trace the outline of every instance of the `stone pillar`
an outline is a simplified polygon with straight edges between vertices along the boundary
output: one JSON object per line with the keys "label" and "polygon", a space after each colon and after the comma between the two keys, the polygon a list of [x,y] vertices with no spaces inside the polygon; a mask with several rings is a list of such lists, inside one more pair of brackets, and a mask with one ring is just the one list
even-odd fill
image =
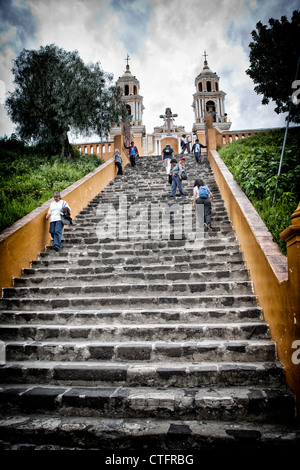
{"label": "stone pillar", "polygon": [[217,146],[216,137],[216,131],[214,127],[213,126],[212,115],[210,114],[206,114],[205,119],[205,123],[207,138],[207,152],[209,152],[211,150],[216,150]]}
{"label": "stone pillar", "polygon": [[300,420],[300,202],[297,208],[291,217],[292,224],[283,231],[279,236],[286,242],[287,250],[288,274],[288,281],[285,283],[286,291],[285,311],[286,321],[283,335],[285,348],[286,358],[285,367],[288,385],[294,391],[297,401],[298,416]]}
{"label": "stone pillar", "polygon": [[[286,243],[287,249],[288,271],[288,275],[290,291],[290,295],[292,296],[293,300],[294,307],[293,307],[295,319],[298,323],[300,328],[300,202],[296,210],[291,217],[292,224],[283,231],[280,236]],[[300,335],[298,339],[300,340]]]}

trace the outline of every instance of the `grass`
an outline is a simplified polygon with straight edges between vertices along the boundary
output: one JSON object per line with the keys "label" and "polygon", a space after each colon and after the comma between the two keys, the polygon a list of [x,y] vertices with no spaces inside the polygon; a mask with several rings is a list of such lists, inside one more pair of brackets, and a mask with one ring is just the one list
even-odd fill
{"label": "grass", "polygon": [[[248,197],[268,228],[281,251],[286,254],[285,242],[278,236],[287,226],[291,225],[291,216],[297,207],[300,197],[300,127],[289,128],[280,176],[278,176],[278,172],[285,130],[277,130],[251,136],[245,139],[235,141],[218,150],[221,157],[242,189]],[[273,201],[275,193],[275,201]]]}
{"label": "grass", "polygon": [[0,140],[0,231],[2,231],[27,214],[45,202],[53,197],[53,192],[63,190],[96,168],[103,163],[96,155],[82,155],[75,149],[74,156],[66,159],[56,156],[48,157],[37,152],[35,148],[26,146],[21,142],[13,138]]}

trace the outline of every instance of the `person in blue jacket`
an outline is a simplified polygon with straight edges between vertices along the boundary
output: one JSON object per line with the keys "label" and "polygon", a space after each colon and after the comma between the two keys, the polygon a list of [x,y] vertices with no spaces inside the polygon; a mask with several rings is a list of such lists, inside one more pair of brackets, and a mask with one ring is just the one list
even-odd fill
{"label": "person in blue jacket", "polygon": [[207,146],[202,145],[197,138],[194,144],[193,143],[192,152],[193,152],[195,157],[196,163],[200,164],[201,162],[201,148],[207,148]]}

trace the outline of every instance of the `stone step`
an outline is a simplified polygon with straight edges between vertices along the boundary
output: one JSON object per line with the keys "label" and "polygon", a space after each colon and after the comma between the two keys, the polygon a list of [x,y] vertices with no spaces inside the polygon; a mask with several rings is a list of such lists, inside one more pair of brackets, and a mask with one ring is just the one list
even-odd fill
{"label": "stone step", "polygon": [[[112,458],[115,458],[118,465],[122,462],[125,456],[125,465],[137,466],[137,460],[127,460],[138,457],[141,465],[160,465],[169,464],[169,460],[165,460],[165,453],[170,458],[177,458],[178,464],[195,465],[208,452],[221,452],[228,457],[228,452],[247,452],[248,460],[254,462],[251,458],[251,452],[255,451],[255,460],[259,449],[264,450],[264,455],[271,454],[280,460],[283,451],[296,457],[300,441],[299,432],[295,425],[253,423],[241,420],[240,422],[224,421],[181,420],[175,418],[171,419],[141,418],[111,419],[95,417],[50,415],[37,414],[32,416],[6,417],[0,420],[0,432],[1,448],[5,450],[11,450],[11,445],[16,449],[47,450],[101,450],[109,457],[108,463],[114,465]],[[7,436],[11,436],[12,444],[8,442]],[[75,456],[78,462],[80,454]],[[158,450],[153,455],[153,449]],[[116,452],[110,455],[110,451]],[[178,455],[179,451],[183,453]]]}
{"label": "stone step", "polygon": [[214,262],[227,260],[229,264],[233,261],[237,261],[243,260],[243,256],[239,251],[238,245],[230,246],[208,246],[202,250],[198,250],[195,243],[195,248],[192,242],[185,250],[175,248],[171,250],[164,249],[140,250],[129,250],[125,248],[122,250],[108,250],[102,249],[101,245],[78,245],[71,250],[64,246],[59,254],[52,249],[39,254],[39,260],[31,262],[31,266],[37,266],[39,262],[47,260],[47,259],[57,263],[70,262],[91,256],[95,262],[95,258],[101,259],[101,262],[105,262],[105,259],[114,260],[118,263],[123,262],[127,264],[131,262],[134,264],[138,263],[142,264],[151,262],[154,263],[166,261],[172,264],[189,261],[205,261],[210,260]]}
{"label": "stone step", "polygon": [[157,275],[157,280],[163,275],[165,279],[186,279],[190,277],[196,279],[203,278],[207,280],[211,280],[229,276],[238,279],[239,275],[241,280],[249,278],[249,274],[242,261],[229,264],[227,263],[186,263],[171,265],[154,264],[146,265],[113,265],[94,267],[77,267],[73,264],[68,267],[63,267],[49,266],[46,268],[26,268],[22,270],[22,278],[14,278],[15,285],[22,285],[28,281],[38,283],[45,279],[45,275],[47,275],[47,280],[57,276],[74,277],[95,276],[95,279],[100,275],[107,279],[112,275],[131,278],[132,276],[138,276],[144,279],[151,275]]}
{"label": "stone step", "polygon": [[0,310],[13,310],[17,309],[26,311],[36,309],[42,310],[57,309],[87,309],[118,308],[116,309],[127,308],[145,309],[152,308],[195,308],[196,305],[199,309],[204,308],[208,309],[213,308],[234,308],[255,307],[257,304],[257,299],[255,295],[213,295],[207,296],[203,295],[183,296],[178,295],[174,296],[159,295],[137,296],[131,296],[117,295],[101,297],[99,295],[94,297],[89,294],[84,297],[77,297],[37,298],[4,298],[0,299]]}
{"label": "stone step", "polygon": [[198,234],[198,238],[203,244],[199,249],[221,250],[225,250],[233,247],[237,248],[239,246],[236,238],[234,234],[222,236],[217,236],[207,237],[205,232],[192,232],[190,238],[180,231],[176,232],[177,238],[172,239],[174,245],[168,244],[169,238],[169,231],[162,232],[160,237],[156,235],[160,233],[156,231],[150,232],[141,230],[136,236],[132,231],[122,232],[122,239],[117,238],[120,233],[116,230],[111,237],[105,235],[99,231],[99,233],[95,232],[78,234],[69,234],[70,236],[63,239],[64,245],[68,245],[68,250],[75,250],[83,247],[79,245],[87,245],[87,247],[92,244],[99,250],[124,250],[136,252],[150,251],[159,249],[163,252],[170,252],[175,249],[185,251],[190,249],[190,243]]}
{"label": "stone step", "polygon": [[[141,204],[141,209],[137,208],[138,213],[136,215],[135,211],[131,216],[130,210],[130,206],[127,207],[128,212],[122,212],[120,216],[118,207],[111,209],[107,209],[100,204],[97,208],[92,211],[87,212],[81,215],[76,216],[74,224],[70,227],[66,228],[66,232],[72,231],[83,226],[92,226],[102,221],[105,216],[105,220],[113,220],[113,218],[117,216],[117,222],[119,222],[119,216],[123,222],[131,223],[138,216],[140,211],[142,211],[144,223],[153,223],[156,219],[161,221],[162,214],[165,218],[167,216],[169,221],[174,221],[180,213],[180,216],[190,217],[194,224],[195,220],[195,213],[191,206],[189,206],[189,210],[182,206],[180,212],[174,210],[169,212],[165,210],[153,210],[153,206],[146,208]],[[218,209],[214,207],[212,209],[212,219],[218,223],[219,225],[231,223],[226,212],[223,208]],[[126,210],[125,206],[122,211]],[[107,212],[107,210],[111,210],[111,212]]]}
{"label": "stone step", "polygon": [[44,269],[49,267],[66,269],[74,267],[86,267],[105,270],[108,268],[114,269],[119,268],[126,270],[135,269],[141,269],[148,264],[149,268],[153,266],[158,266],[158,263],[167,270],[177,270],[179,265],[186,266],[186,264],[193,265],[198,263],[198,270],[207,269],[211,264],[212,270],[222,263],[223,268],[225,263],[229,269],[237,268],[243,261],[243,257],[241,253],[237,251],[228,253],[227,256],[223,253],[197,253],[196,251],[180,255],[176,254],[161,256],[153,251],[152,256],[143,257],[133,256],[126,257],[114,256],[110,254],[90,250],[74,253],[69,253],[61,252],[58,256],[46,254],[41,254],[38,261],[31,261],[31,269],[40,268]]}
{"label": "stone step", "polygon": [[[195,238],[196,233],[204,241],[205,245],[224,244],[231,243],[237,240],[230,226],[229,221],[216,227],[215,221],[212,217],[212,224],[213,230],[209,233],[205,227],[198,227],[185,218],[186,225],[182,224],[180,218],[178,223],[152,223],[142,223],[134,221],[128,221],[127,227],[124,223],[120,225],[114,223],[114,219],[102,219],[105,220],[94,225],[94,230],[91,226],[90,231],[77,231],[64,233],[63,239],[66,243],[99,243],[99,242],[107,244],[120,242],[121,245],[127,244],[130,246],[140,239],[139,243],[153,243],[171,241],[180,241],[183,247],[185,242]],[[91,242],[89,239],[96,239]]]}
{"label": "stone step", "polygon": [[[64,237],[69,234],[75,235],[79,232],[83,232],[83,235],[92,231],[94,234],[99,224],[103,219],[105,215],[98,217],[95,215],[88,216],[86,215],[80,219],[76,218],[72,226],[65,227],[64,232]],[[209,233],[205,232],[204,236],[208,238],[216,237],[220,236],[226,236],[234,234],[230,221],[226,215],[219,215],[213,214],[212,219],[214,222],[214,231]],[[149,218],[148,221],[149,222],[148,227],[152,227],[150,224],[157,221]],[[127,226],[129,226],[133,223],[133,219],[127,219]],[[195,221],[193,217],[192,222],[192,227],[194,231],[195,229],[196,219]],[[107,221],[114,221],[113,217],[108,217],[104,219]],[[174,219],[170,219],[170,224],[174,224]],[[87,217],[90,220],[87,224]]]}
{"label": "stone step", "polygon": [[81,326],[69,325],[10,325],[0,324],[0,330],[2,341],[23,340],[42,341],[53,340],[54,342],[61,341],[106,341],[110,342],[115,341],[133,341],[137,342],[146,341],[167,341],[174,342],[187,341],[196,342],[210,340],[234,340],[269,339],[269,330],[265,322],[261,321],[248,323],[246,321],[238,323],[214,323],[194,324],[190,323],[186,324],[182,323],[178,324],[156,324],[152,323],[139,325],[121,324],[79,325]]}
{"label": "stone step", "polygon": [[[83,209],[80,212],[76,217],[83,219],[92,215],[101,216],[102,212],[102,204],[114,206],[117,210],[120,206],[122,210],[127,207],[128,208],[136,204],[141,204],[143,211],[156,213],[169,208],[171,214],[173,214],[174,208],[174,199],[165,194],[152,193],[152,200],[149,192],[144,194],[140,191],[137,196],[136,191],[133,194],[129,193],[126,187],[118,194],[117,190],[110,193],[104,192],[101,198],[96,202],[87,206]],[[215,195],[212,204],[213,209],[216,214],[226,216],[227,213],[225,205],[220,195]],[[188,196],[185,198],[176,198],[176,205],[180,205],[180,210],[189,208],[190,212],[194,213],[192,206],[192,196]]]}
{"label": "stone step", "polygon": [[[186,157],[188,180],[183,183],[186,198],[169,198],[170,189],[160,156],[138,159],[136,168],[128,167],[82,210],[72,226],[64,228],[63,249],[58,254],[50,246],[22,272],[22,278],[15,278],[13,287],[4,289],[0,305],[0,336],[5,345],[5,364],[0,365],[0,449],[24,448],[37,450],[43,448],[118,449],[199,449],[210,447],[240,450],[241,443],[248,449],[275,444],[285,450],[300,444],[299,426],[294,427],[295,401],[285,382],[285,373],[254,293],[251,280],[223,201],[206,157],[201,165],[196,165],[193,156]],[[199,230],[202,236],[194,242],[190,237],[196,230],[192,198],[194,180],[200,174],[214,193],[212,208],[213,232]],[[126,233],[109,235],[100,229],[109,203],[117,216],[125,203],[127,219]],[[187,216],[189,230],[179,234],[177,228],[178,214]],[[151,220],[157,218],[164,207],[172,215],[163,216],[164,226]],[[143,232],[140,225],[139,213],[146,219]],[[107,215],[106,222],[114,220]]]}
{"label": "stone step", "polygon": [[[193,241],[193,238],[187,239],[189,238],[168,239],[166,234],[165,238],[146,238],[137,242],[137,241],[130,237],[127,237],[127,233],[121,234],[125,237],[116,239],[102,238],[100,243],[95,231],[93,237],[84,236],[83,239],[87,239],[87,243],[84,249],[89,249],[91,244],[96,245],[91,248],[93,249],[112,251],[114,251],[118,249],[139,251],[140,252],[144,250],[157,252],[159,250],[163,253],[172,253],[174,250],[180,254],[192,251],[189,241]],[[235,249],[239,250],[236,237],[233,233],[225,235],[221,237],[217,234],[213,232],[202,232],[201,237],[207,248],[213,246],[219,247],[220,244],[222,249],[224,245],[230,243],[234,245]],[[82,250],[83,246],[78,246],[76,241],[78,237],[71,237],[70,243],[74,246],[75,250]],[[50,245],[46,247],[46,252],[53,251]],[[45,256],[44,251],[39,254]],[[79,245],[83,244],[81,238]],[[89,238],[95,238],[95,240],[89,240]],[[70,250],[73,247],[67,246]]]}
{"label": "stone step", "polygon": [[26,325],[52,324],[61,325],[67,324],[78,325],[123,324],[136,324],[152,323],[159,324],[172,321],[173,325],[177,324],[194,322],[201,323],[205,322],[217,324],[225,321],[230,322],[236,322],[245,321],[249,323],[262,319],[262,313],[260,307],[256,306],[251,307],[223,308],[200,308],[200,307],[185,309],[172,308],[172,310],[164,309],[156,309],[152,308],[148,310],[136,309],[104,310],[103,308],[95,310],[61,310],[59,309],[27,311],[23,310],[19,311],[10,311],[0,310],[0,322],[5,324]]}
{"label": "stone step", "polygon": [[[126,342],[128,336],[112,342],[104,335],[105,343],[93,339],[89,340],[71,335],[58,334],[52,342],[42,339],[51,337],[44,326],[44,331],[37,334],[34,341],[30,341],[25,331],[24,341],[12,341],[5,338],[10,335],[3,334],[6,345],[6,362],[27,360],[46,361],[82,361],[86,362],[109,361],[119,362],[130,361],[144,361],[148,363],[162,361],[185,363],[186,361],[199,362],[207,361],[207,363],[216,361],[221,362],[243,362],[256,360],[258,362],[268,362],[276,360],[276,352],[274,343],[268,340],[255,339],[251,340],[243,340],[241,335],[241,339],[226,340],[226,333],[223,340],[197,339],[198,335],[190,341],[184,341],[174,342],[169,333],[166,334],[165,341],[149,341],[150,333],[145,340],[142,333],[140,340]],[[97,338],[103,336],[99,334],[90,336]],[[24,335],[22,330],[20,336]],[[233,332],[232,337],[236,338]]]}
{"label": "stone step", "polygon": [[132,295],[145,297],[146,295],[153,296],[163,293],[167,297],[178,293],[181,296],[187,295],[188,296],[201,294],[212,295],[233,294],[231,295],[240,294],[241,295],[253,293],[252,282],[247,280],[240,281],[220,280],[197,282],[185,281],[177,280],[158,282],[156,280],[152,282],[146,281],[132,284],[125,280],[123,283],[118,283],[95,284],[85,285],[81,282],[76,285],[64,286],[20,287],[3,288],[3,299],[16,298],[47,298],[51,297],[56,298],[64,298],[69,296],[73,298],[89,295],[93,297],[98,295],[102,297],[116,295],[114,296],[124,295],[128,296]]}
{"label": "stone step", "polygon": [[[117,239],[118,231],[114,232],[111,237],[107,237],[100,233],[95,232],[76,234],[71,234],[63,239],[63,244],[70,250],[74,250],[78,249],[77,245],[94,245],[101,251],[105,250],[109,251],[112,250],[117,251],[126,250],[143,255],[144,251],[149,254],[156,246],[160,240],[163,245],[163,241],[170,232],[162,232],[163,237],[156,237],[157,232],[140,231],[138,234],[130,231],[124,233],[122,241]],[[238,247],[238,243],[235,236],[219,237],[214,237],[208,238],[198,232],[198,237],[202,244],[200,249],[205,250],[205,249],[216,250],[220,249],[224,250],[234,247]],[[196,231],[191,234],[192,239],[184,238],[180,232],[176,232],[177,238],[172,240],[178,242],[177,248],[183,251],[189,248],[189,240],[193,241],[196,236]],[[170,247],[164,246],[157,247],[163,252],[166,251],[170,252],[174,248]]]}
{"label": "stone step", "polygon": [[[82,237],[84,238],[97,236],[99,223],[101,223],[102,219],[98,221],[96,218],[87,224],[85,220],[80,223],[76,223],[69,229],[65,229],[63,235],[63,239],[78,238]],[[202,234],[203,238],[211,240],[212,239],[219,240],[220,238],[225,239],[235,237],[235,234],[230,224],[230,221],[219,217],[213,217],[214,224],[213,227],[213,231],[209,232],[205,230]],[[159,229],[152,227],[150,223],[148,226],[149,242],[154,242],[158,240],[164,241],[163,236],[157,237],[162,233],[162,228]],[[195,232],[196,228],[195,221],[192,221],[192,231]],[[131,222],[129,219],[128,224],[128,233],[131,226]],[[182,240],[185,241],[185,233],[183,232]],[[116,231],[119,235],[119,229],[116,225]],[[170,227],[170,232],[174,231],[173,226]],[[126,243],[132,243],[129,237]],[[107,221],[113,221],[113,219],[104,219]],[[170,243],[177,240],[171,239]],[[119,241],[124,243],[124,239]],[[123,231],[124,224],[122,228]]]}
{"label": "stone step", "polygon": [[28,361],[15,361],[7,363],[0,368],[0,384],[24,383],[61,385],[87,385],[96,386],[113,384],[140,387],[165,387],[163,386],[189,388],[215,386],[228,387],[249,386],[253,387],[284,386],[285,382],[284,370],[279,362],[208,362],[187,362],[183,363],[173,362],[130,363],[106,362],[96,362]]}
{"label": "stone step", "polygon": [[43,276],[25,276],[21,278],[14,278],[13,283],[15,287],[30,286],[34,287],[42,284],[46,286],[62,285],[66,286],[84,284],[82,285],[93,284],[98,284],[105,285],[114,283],[124,283],[133,282],[137,284],[152,280],[164,282],[171,281],[179,281],[183,282],[192,281],[202,281],[200,282],[223,280],[249,280],[249,272],[245,269],[241,271],[237,269],[233,270],[215,271],[204,271],[199,272],[183,271],[166,273],[161,267],[161,271],[149,272],[144,270],[139,272],[120,270],[116,270],[112,273],[96,274],[94,273],[84,274],[77,269],[77,274],[75,274],[75,269],[71,272],[60,275],[56,272],[52,273],[50,269],[46,278]]}
{"label": "stone step", "polygon": [[198,420],[207,420],[211,423],[215,420],[234,422],[241,420],[248,422],[261,422],[268,419],[269,423],[282,423],[282,413],[285,417],[284,422],[293,421],[293,397],[289,391],[271,387],[259,388],[249,388],[245,387],[235,388],[226,387],[222,388],[218,387],[188,389],[175,387],[169,388],[149,388],[145,387],[133,388],[123,386],[97,387],[51,386],[46,384],[42,386],[37,386],[33,384],[19,384],[21,385],[2,386],[0,392],[0,411],[7,413],[12,410],[21,410],[30,416],[39,413],[48,414],[59,413],[60,417],[77,415],[89,417],[93,416],[110,418],[134,418],[138,420],[142,412],[147,418],[163,418],[192,419],[196,415]]}

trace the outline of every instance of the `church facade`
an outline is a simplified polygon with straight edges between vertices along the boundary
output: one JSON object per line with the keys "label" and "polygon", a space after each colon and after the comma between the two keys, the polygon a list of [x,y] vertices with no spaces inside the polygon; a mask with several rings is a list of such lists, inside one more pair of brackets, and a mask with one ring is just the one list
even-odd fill
{"label": "church facade", "polygon": [[[170,144],[176,154],[181,152],[181,140],[183,135],[187,136],[191,147],[197,138],[201,144],[206,145],[206,139],[205,119],[207,114],[212,115],[212,125],[216,132],[216,143],[222,146],[233,140],[266,130],[247,130],[230,132],[231,123],[228,119],[225,110],[225,99],[226,93],[220,89],[220,80],[218,75],[209,68],[205,51],[205,57],[203,69],[195,79],[195,92],[193,96],[192,106],[194,111],[194,122],[192,130],[185,130],[184,126],[176,125],[175,120],[178,114],[173,114],[171,108],[165,109],[165,114],[157,116],[164,121],[151,132],[147,134],[145,125],[143,123],[143,97],[140,93],[140,82],[132,73],[128,64],[128,55],[126,69],[123,75],[119,77],[116,83],[122,90],[122,100],[127,106],[132,138],[139,151],[139,155],[160,155],[166,144]],[[115,144],[122,132],[121,126],[116,126],[111,129],[109,139],[102,143],[102,150],[100,142],[86,143],[76,145],[80,152],[90,154],[94,153],[106,161],[114,155]]]}

